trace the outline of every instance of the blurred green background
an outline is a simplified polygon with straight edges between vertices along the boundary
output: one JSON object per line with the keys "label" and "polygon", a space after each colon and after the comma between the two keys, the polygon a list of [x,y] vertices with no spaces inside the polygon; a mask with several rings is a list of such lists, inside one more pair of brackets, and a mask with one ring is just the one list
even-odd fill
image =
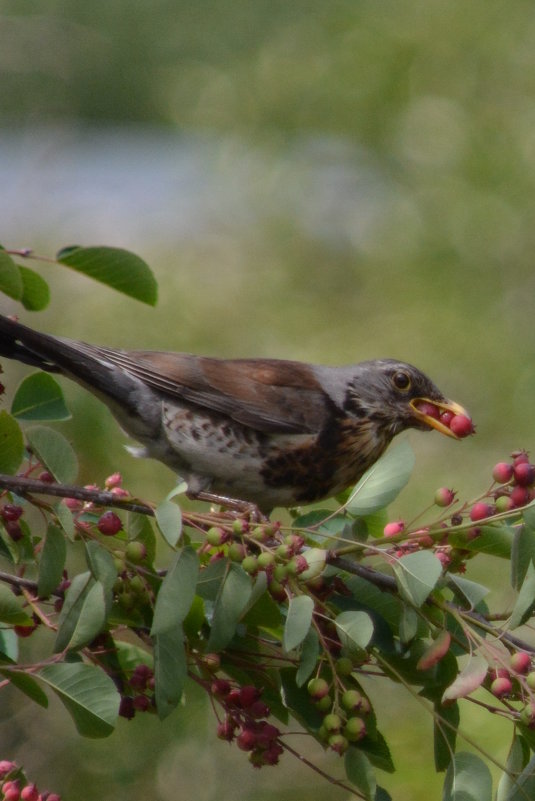
{"label": "blurred green background", "polygon": [[[119,346],[185,350],[223,356],[266,355],[337,364],[390,355],[413,362],[473,413],[478,435],[460,444],[434,434],[410,436],[418,457],[413,478],[391,513],[411,516],[428,503],[438,485],[452,486],[468,499],[488,486],[492,465],[517,447],[533,448],[535,237],[535,5],[527,0],[376,1],[182,0],[4,1],[0,3],[0,237],[5,247],[29,246],[48,255],[67,244],[108,244],[134,249],[152,265],[160,285],[160,303],[155,311],[63,270],[40,267],[53,289],[48,311],[20,317],[41,329]],[[162,725],[147,716],[123,723],[107,742],[82,742],[62,709],[51,715],[4,691],[0,729],[1,757],[21,760],[37,783],[63,793],[65,799],[231,799],[255,800],[299,801],[319,792],[346,799],[287,756],[280,768],[253,772],[242,753],[215,740],[213,715],[193,688],[187,706]],[[442,779],[432,773],[431,718],[398,688],[387,694],[383,684],[370,690],[399,771],[380,780],[398,801],[425,801],[440,794]],[[81,480],[99,482],[119,467],[130,490],[159,501],[174,483],[167,469],[124,455],[121,432],[97,402],[66,386],[75,420],[64,428],[84,455]],[[463,727],[502,761],[508,749],[509,728],[467,707]],[[494,601],[503,605],[508,600],[505,567],[489,561],[471,571],[469,577],[494,582]],[[338,771],[337,761],[306,742],[300,746],[325,769]],[[6,382],[14,385],[24,370],[5,364]],[[3,301],[2,311],[19,311]]]}

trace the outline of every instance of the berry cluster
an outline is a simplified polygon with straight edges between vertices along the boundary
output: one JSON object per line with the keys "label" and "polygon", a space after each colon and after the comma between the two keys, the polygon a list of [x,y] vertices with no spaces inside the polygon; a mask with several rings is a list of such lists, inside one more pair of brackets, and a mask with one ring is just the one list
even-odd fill
{"label": "berry cluster", "polygon": [[532,729],[535,728],[535,702],[533,694],[535,690],[535,670],[533,670],[533,655],[525,651],[516,651],[510,657],[508,666],[489,670],[484,684],[496,698],[522,702],[523,707],[514,714],[520,722]]}
{"label": "berry cluster", "polygon": [[0,801],[62,801],[58,794],[45,791],[40,792],[35,783],[28,783],[24,776],[22,769],[14,762],[6,760],[0,760],[0,780],[2,783],[0,789]]}
{"label": "berry cluster", "polygon": [[219,738],[230,742],[235,740],[239,748],[249,753],[249,759],[254,767],[277,764],[283,751],[280,741],[280,730],[266,719],[270,713],[270,708],[261,700],[261,691],[253,685],[234,686],[227,679],[215,678],[210,685],[210,693],[221,705],[225,713],[217,728],[217,734]]}
{"label": "berry cluster", "polygon": [[425,401],[417,405],[418,410],[422,413],[440,422],[456,436],[459,438],[463,438],[475,433],[475,429],[471,419],[464,415],[455,415],[452,411],[444,410],[431,402]]}
{"label": "berry cluster", "polygon": [[[337,693],[336,703],[332,699],[328,682],[324,678],[316,677],[308,681],[307,690],[316,707],[324,716],[318,732],[318,737],[334,751],[340,754],[344,753],[351,743],[355,743],[363,739],[367,733],[365,718],[371,711],[371,706],[368,699],[359,689],[347,688]],[[337,678],[347,673],[354,668],[348,657],[341,657],[337,662]]]}
{"label": "berry cluster", "polygon": [[129,686],[131,694],[122,696],[120,706],[119,715],[128,719],[132,719],[137,712],[145,712],[154,709],[154,688],[155,684],[153,671],[148,665],[141,663],[135,667],[129,680]]}
{"label": "berry cluster", "polygon": [[[269,593],[277,601],[282,602],[287,599],[286,585],[295,578],[308,582],[318,577],[325,565],[325,554],[317,549],[305,550],[305,538],[295,533],[282,536],[279,523],[265,523],[251,528],[247,521],[240,519],[235,521],[231,527],[212,527],[206,531],[206,542],[200,553],[210,554],[210,562],[227,557],[240,565],[252,577],[263,571],[267,575]],[[312,562],[311,555],[315,557]]]}

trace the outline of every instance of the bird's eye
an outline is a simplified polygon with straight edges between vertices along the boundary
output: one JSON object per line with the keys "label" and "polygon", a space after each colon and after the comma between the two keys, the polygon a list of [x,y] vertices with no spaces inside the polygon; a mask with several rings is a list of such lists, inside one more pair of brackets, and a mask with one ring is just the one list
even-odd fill
{"label": "bird's eye", "polygon": [[392,376],[392,382],[396,388],[396,389],[405,391],[409,389],[411,385],[411,379],[408,373],[404,371],[396,371]]}

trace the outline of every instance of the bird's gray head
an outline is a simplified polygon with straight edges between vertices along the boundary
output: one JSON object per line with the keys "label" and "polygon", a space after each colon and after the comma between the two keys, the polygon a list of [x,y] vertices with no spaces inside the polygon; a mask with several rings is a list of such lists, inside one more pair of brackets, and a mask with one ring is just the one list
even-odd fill
{"label": "bird's gray head", "polygon": [[[441,412],[448,411],[454,414],[469,416],[465,409],[458,404],[448,400],[433,382],[424,374],[412,365],[394,360],[386,359],[363,362],[355,366],[344,400],[344,411],[349,415],[358,419],[367,419],[383,429],[390,438],[407,428],[416,428],[424,430],[436,429],[447,435],[457,438],[455,434],[437,418]],[[437,410],[436,417],[429,414],[430,410],[425,404],[429,404]]]}

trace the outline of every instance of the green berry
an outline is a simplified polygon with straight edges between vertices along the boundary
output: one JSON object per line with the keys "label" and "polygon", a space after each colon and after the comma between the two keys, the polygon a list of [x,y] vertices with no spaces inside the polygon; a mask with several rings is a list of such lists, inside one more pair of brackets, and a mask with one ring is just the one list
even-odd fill
{"label": "green berry", "polygon": [[328,744],[331,749],[341,755],[346,751],[349,746],[348,740],[341,734],[332,734],[328,739]]}
{"label": "green berry", "polygon": [[228,555],[231,560],[235,562],[243,562],[246,555],[246,550],[244,546],[240,543],[231,543],[228,549]]}
{"label": "green berry", "polygon": [[344,727],[344,733],[347,739],[351,742],[355,742],[363,738],[366,734],[366,727],[364,721],[358,717],[350,717],[347,721]]}
{"label": "green berry", "polygon": [[348,711],[355,711],[361,708],[362,701],[362,697],[361,693],[357,690],[348,690],[343,693],[341,700],[341,703],[344,709]]}
{"label": "green berry", "polygon": [[257,562],[260,569],[264,569],[273,565],[275,561],[275,557],[274,554],[268,551],[266,551],[259,554],[257,558]]}
{"label": "green berry", "polygon": [[258,561],[255,556],[249,555],[244,558],[242,562],[242,567],[245,572],[251,575],[255,575],[259,569]]}
{"label": "green berry", "polygon": [[351,659],[347,657],[342,657],[337,660],[336,665],[336,671],[339,676],[346,676],[350,675],[353,670],[353,663]]}
{"label": "green berry", "polygon": [[318,711],[325,713],[331,710],[333,702],[329,694],[324,696],[315,702],[315,706]]}
{"label": "green berry", "polygon": [[307,687],[307,691],[310,696],[315,700],[319,700],[328,695],[329,691],[329,686],[326,680],[320,677],[316,677],[309,680]]}
{"label": "green berry", "polygon": [[334,713],[330,713],[325,716],[323,723],[326,730],[331,733],[338,733],[342,726],[342,720],[338,714]]}
{"label": "green berry", "polygon": [[132,541],[127,544],[125,551],[125,555],[127,560],[135,564],[139,564],[145,560],[147,555],[147,549],[145,545],[140,541]]}
{"label": "green berry", "polygon": [[227,538],[227,535],[223,528],[216,527],[211,527],[206,533],[206,539],[209,544],[213,546],[219,546],[225,542]]}

